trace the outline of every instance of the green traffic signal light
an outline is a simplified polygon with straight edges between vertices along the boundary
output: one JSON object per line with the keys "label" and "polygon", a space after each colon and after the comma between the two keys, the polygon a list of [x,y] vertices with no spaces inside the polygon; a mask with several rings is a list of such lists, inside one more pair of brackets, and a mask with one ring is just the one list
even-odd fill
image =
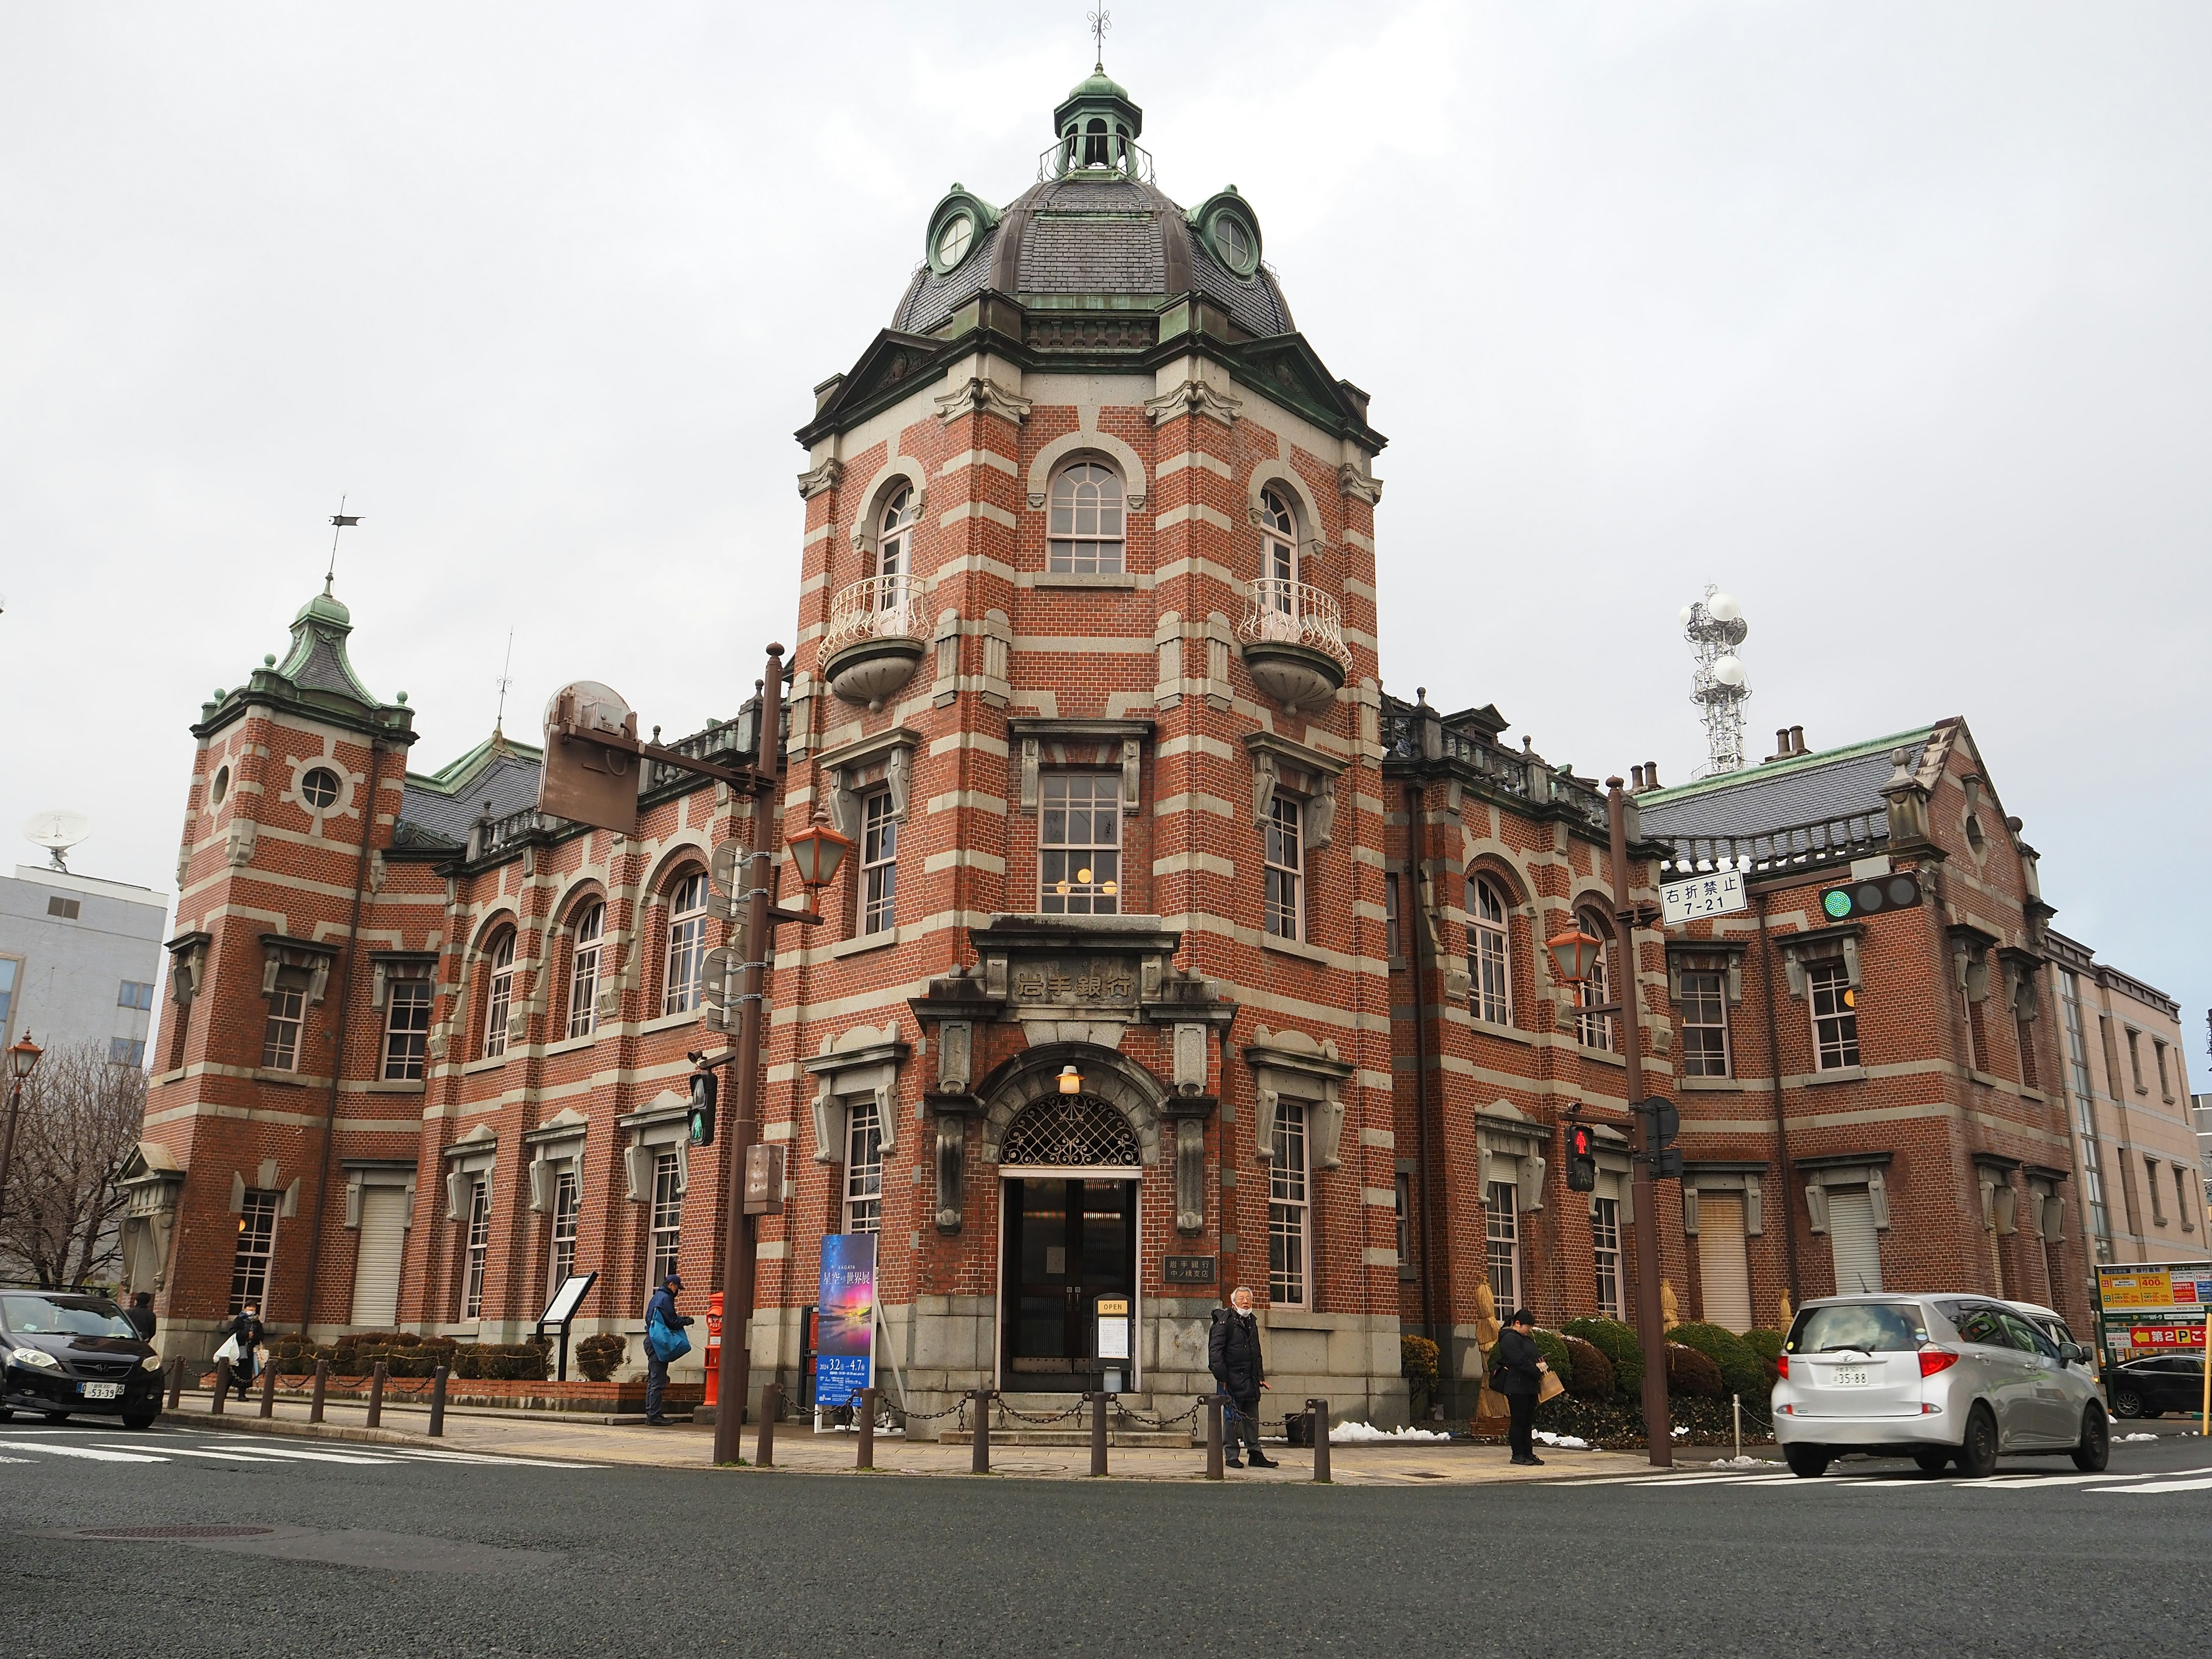
{"label": "green traffic signal light", "polygon": [[1914,874],[1898,872],[1881,877],[1870,878],[1824,890],[1820,899],[1822,911],[1831,921],[1842,921],[1886,911],[1917,907],[1921,902],[1921,887]]}

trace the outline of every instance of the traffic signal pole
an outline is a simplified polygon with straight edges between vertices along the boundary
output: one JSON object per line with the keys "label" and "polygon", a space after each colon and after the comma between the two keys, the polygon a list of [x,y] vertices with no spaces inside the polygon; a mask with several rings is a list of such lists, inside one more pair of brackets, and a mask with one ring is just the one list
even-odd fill
{"label": "traffic signal pole", "polygon": [[718,1464],[741,1463],[744,1418],[750,1387],[750,1343],[757,1245],[756,1220],[745,1212],[744,1191],[747,1152],[757,1137],[760,1060],[766,1001],[766,968],[771,934],[771,880],[780,799],[782,646],[770,644],[762,685],[755,769],[760,779],[744,835],[745,856],[738,887],[744,897],[738,1024],[732,1078],[730,1146],[723,1235],[721,1375],[715,1415],[714,1462]]}
{"label": "traffic signal pole", "polygon": [[1623,779],[1607,778],[1607,807],[1614,904],[1615,960],[1619,969],[1614,995],[1633,1124],[1632,1188],[1634,1204],[1632,1233],[1637,1286],[1636,1303],[1638,1336],[1644,1358],[1642,1392],[1650,1462],[1655,1468],[1672,1467],[1671,1415],[1667,1384],[1654,1165],[1658,1149],[1655,1114],[1633,1109],[1645,1096],[1640,1023],[1642,1001],[1635,948],[1635,929],[1644,915],[1632,897]]}

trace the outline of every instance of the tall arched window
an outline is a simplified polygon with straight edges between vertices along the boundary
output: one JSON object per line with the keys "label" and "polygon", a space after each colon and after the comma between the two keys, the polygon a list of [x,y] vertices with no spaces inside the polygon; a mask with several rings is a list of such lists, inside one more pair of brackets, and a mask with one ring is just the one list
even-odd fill
{"label": "tall arched window", "polygon": [[1082,461],[1065,468],[1054,478],[1050,495],[1048,571],[1063,574],[1120,574],[1125,568],[1124,489],[1118,475],[1096,461]]}
{"label": "tall arched window", "polygon": [[[1579,988],[1577,1001],[1584,1006],[1612,1001],[1614,976],[1614,924],[1610,917],[1597,910],[1584,910],[1576,919],[1580,930],[1602,942],[1590,979]],[[1614,1047],[1614,1030],[1613,1016],[1583,1014],[1577,1017],[1577,1041],[1585,1045],[1609,1050]]]}
{"label": "tall arched window", "polygon": [[[1261,493],[1262,577],[1277,583],[1290,584],[1298,580],[1297,517],[1280,492],[1270,489]],[[1288,592],[1285,592],[1279,608],[1290,609]]]}
{"label": "tall arched window", "polygon": [[693,1012],[700,1005],[707,917],[708,885],[705,872],[695,872],[683,878],[672,891],[669,901],[669,926],[664,988],[664,1015]]}
{"label": "tall arched window", "polygon": [[516,932],[511,926],[501,930],[492,941],[486,954],[489,967],[483,1051],[486,1058],[503,1055],[508,1044],[507,1027],[513,1004],[515,975]]}
{"label": "tall arched window", "polygon": [[571,1038],[589,1036],[596,1030],[598,996],[600,979],[605,906],[595,901],[579,910],[574,931],[574,947],[570,975],[567,1034]]}
{"label": "tall arched window", "polygon": [[1480,877],[1468,882],[1468,951],[1471,1011],[1477,1020],[1506,1026],[1512,1024],[1511,970],[1509,909],[1501,890],[1491,879]]}
{"label": "tall arched window", "polygon": [[[887,499],[880,514],[877,529],[876,575],[889,578],[911,574],[913,528],[918,518],[919,503],[911,488],[901,487]],[[887,581],[884,586],[887,592],[896,585]],[[893,608],[886,603],[881,608]]]}

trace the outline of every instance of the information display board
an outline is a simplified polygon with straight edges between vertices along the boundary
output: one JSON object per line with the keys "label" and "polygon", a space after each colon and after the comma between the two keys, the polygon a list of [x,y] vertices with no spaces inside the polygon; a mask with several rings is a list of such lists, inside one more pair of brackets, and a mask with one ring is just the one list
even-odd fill
{"label": "information display board", "polygon": [[2183,1349],[2203,1349],[2208,1310],[2212,1308],[2212,1263],[2199,1262],[2155,1266],[2100,1266],[2095,1271],[2101,1344],[2107,1364]]}
{"label": "information display board", "polygon": [[878,1236],[866,1233],[825,1236],[822,1241],[819,1308],[817,1326],[814,1404],[819,1408],[854,1404],[861,1390],[872,1386]]}

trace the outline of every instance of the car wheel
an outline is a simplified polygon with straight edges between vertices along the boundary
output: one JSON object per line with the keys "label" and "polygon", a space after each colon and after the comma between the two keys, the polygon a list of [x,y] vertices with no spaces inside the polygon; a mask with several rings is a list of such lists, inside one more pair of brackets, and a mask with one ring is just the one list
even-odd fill
{"label": "car wheel", "polygon": [[157,1411],[125,1413],[120,1420],[125,1429],[135,1431],[141,1431],[150,1428],[159,1416]]}
{"label": "car wheel", "polygon": [[47,1423],[58,1425],[66,1423],[72,1413],[65,1411],[48,1411],[42,1413]]}
{"label": "car wheel", "polygon": [[2110,1431],[2102,1409],[2094,1401],[2085,1407],[2079,1440],[2072,1454],[2072,1460],[2076,1468],[2087,1472],[2101,1472],[2107,1468],[2110,1449]]}
{"label": "car wheel", "polygon": [[1960,1474],[1970,1479],[1986,1479],[1996,1470],[2000,1440],[1996,1420],[1988,1406],[1978,1403],[1970,1413],[1962,1443],[1956,1457]]}
{"label": "car wheel", "polygon": [[1799,1478],[1818,1478],[1824,1474],[1832,1460],[1832,1455],[1825,1447],[1812,1445],[1793,1444],[1784,1448],[1786,1462],[1792,1473]]}
{"label": "car wheel", "polygon": [[15,1413],[12,1408],[0,1407],[0,1424],[12,1420]]}
{"label": "car wheel", "polygon": [[2137,1419],[2146,1415],[2144,1403],[2140,1395],[2131,1388],[2121,1387],[2113,1390],[2112,1407],[2114,1414],[2124,1419]]}
{"label": "car wheel", "polygon": [[1948,1449],[1921,1450],[1913,1454],[1913,1461],[1923,1473],[1933,1475],[1941,1474],[1950,1462],[1953,1455]]}

